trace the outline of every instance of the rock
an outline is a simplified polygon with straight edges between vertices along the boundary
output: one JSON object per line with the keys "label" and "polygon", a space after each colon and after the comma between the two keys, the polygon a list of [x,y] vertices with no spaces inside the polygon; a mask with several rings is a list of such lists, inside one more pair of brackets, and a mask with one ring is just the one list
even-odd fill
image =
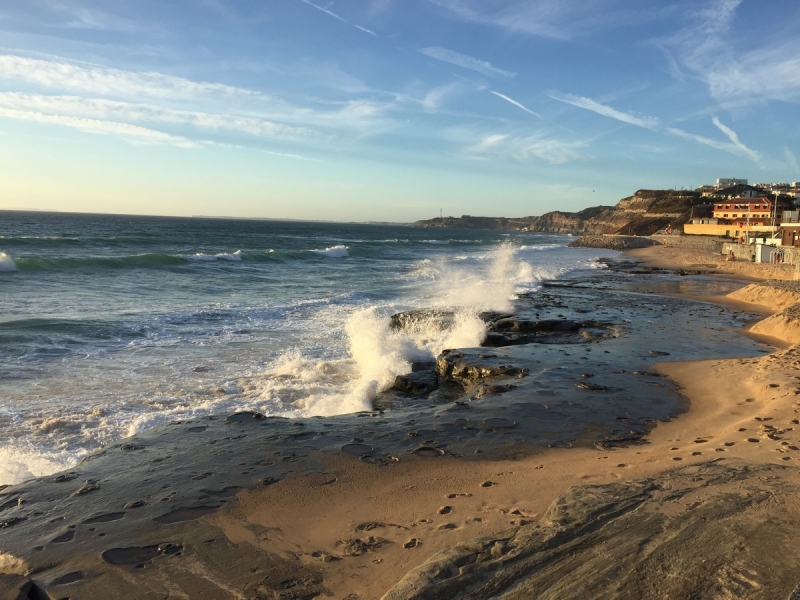
{"label": "rock", "polygon": [[391,389],[404,395],[411,396],[422,396],[427,394],[438,388],[438,377],[434,370],[415,372],[403,375],[398,375]]}
{"label": "rock", "polygon": [[0,574],[0,600],[48,600],[49,596],[31,580],[21,575],[15,574]]}
{"label": "rock", "polygon": [[652,246],[656,243],[649,238],[641,237],[615,235],[611,236],[596,235],[584,236],[570,243],[568,247],[603,248],[615,250],[622,250],[636,248],[643,248]]}

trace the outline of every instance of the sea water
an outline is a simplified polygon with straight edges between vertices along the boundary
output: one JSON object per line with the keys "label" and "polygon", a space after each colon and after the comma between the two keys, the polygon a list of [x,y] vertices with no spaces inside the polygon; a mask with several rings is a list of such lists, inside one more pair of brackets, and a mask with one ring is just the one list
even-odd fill
{"label": "sea water", "polygon": [[[616,255],[613,251],[567,248],[570,236],[518,232],[417,228],[407,226],[196,218],[175,218],[20,212],[0,212],[0,484],[14,483],[71,467],[85,455],[113,441],[170,421],[246,410],[289,417],[326,416],[370,410],[372,399],[417,361],[434,358],[444,348],[478,346],[485,333],[480,311],[511,309],[516,295],[537,290],[543,280],[576,276],[598,267],[597,257]],[[435,326],[400,333],[389,328],[389,315],[415,307],[455,310],[455,326],[445,332]]]}

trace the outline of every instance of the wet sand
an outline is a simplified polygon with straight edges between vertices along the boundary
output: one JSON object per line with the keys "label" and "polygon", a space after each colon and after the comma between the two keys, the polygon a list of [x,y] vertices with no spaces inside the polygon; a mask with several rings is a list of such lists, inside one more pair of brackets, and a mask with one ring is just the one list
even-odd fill
{"label": "wet sand", "polygon": [[[630,379],[638,385],[657,384],[652,393],[675,395],[662,381],[672,381],[689,402],[688,413],[641,429],[646,443],[592,445],[591,436],[569,448],[525,445],[502,420],[509,414],[495,411],[522,389],[498,396],[493,409],[479,418],[477,445],[469,436],[446,447],[425,444],[428,431],[404,447],[407,430],[421,435],[414,425],[389,421],[385,427],[365,426],[374,437],[336,440],[376,448],[384,439],[386,452],[367,460],[315,446],[320,427],[247,419],[178,424],[118,445],[67,473],[0,491],[0,572],[22,574],[21,580],[1,579],[0,586],[30,579],[56,597],[160,597],[166,592],[192,597],[373,598],[483,597],[476,587],[503,574],[516,542],[529,532],[553,526],[553,505],[567,511],[588,502],[569,490],[574,486],[614,486],[595,496],[621,498],[648,480],[682,489],[679,502],[648,491],[647,502],[670,506],[664,518],[677,519],[725,494],[764,487],[767,480],[781,483],[770,491],[776,502],[761,509],[800,514],[800,479],[794,467],[800,456],[798,409],[800,350],[783,337],[780,324],[762,330],[760,340],[775,340],[774,353],[758,357],[750,340],[741,335],[743,358],[669,362],[650,355],[650,368],[670,379]],[[786,597],[800,578],[796,572],[769,572],[745,558],[781,550],[784,545],[766,539],[756,551],[740,550],[742,559],[713,581],[731,597]],[[757,313],[782,310],[791,303],[795,291],[757,286],[721,299]],[[674,269],[712,263],[712,257],[661,248],[631,251],[634,257]],[[744,263],[736,275],[755,279],[774,268]],[[495,569],[478,582],[465,579],[472,563]],[[138,474],[122,485],[108,471],[128,468]],[[505,434],[506,443],[495,446],[488,459],[475,452]],[[185,436],[209,436],[203,450],[183,443]],[[708,469],[728,469],[717,487],[709,485]],[[457,421],[441,407],[432,411],[429,418]],[[614,439],[600,419],[596,439]],[[669,597],[664,586],[640,597]],[[732,552],[739,540],[716,542]],[[658,535],[644,532],[643,539],[656,546]],[[610,378],[607,387],[621,390],[626,385]],[[555,577],[537,590],[557,589]],[[180,452],[196,453],[196,460],[179,459]],[[594,597],[620,597],[608,589]],[[383,417],[377,413],[360,419],[376,422]],[[693,294],[692,299],[713,300],[715,296]],[[490,549],[474,540],[493,539]],[[452,586],[437,597],[437,586]],[[152,476],[139,475],[143,463]],[[694,591],[718,590],[710,584]]]}

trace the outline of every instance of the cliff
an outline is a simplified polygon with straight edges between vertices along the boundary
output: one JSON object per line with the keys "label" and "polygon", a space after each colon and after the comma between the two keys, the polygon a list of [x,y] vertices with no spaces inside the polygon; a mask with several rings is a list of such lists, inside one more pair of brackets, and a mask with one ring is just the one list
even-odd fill
{"label": "cliff", "polygon": [[638,190],[634,195],[622,199],[614,206],[595,206],[576,212],[552,211],[542,215],[517,218],[469,216],[437,218],[415,222],[414,226],[429,227],[506,230],[579,234],[613,234],[650,235],[667,226],[677,227],[687,222],[691,215],[692,206],[701,202],[700,192],[668,190]]}

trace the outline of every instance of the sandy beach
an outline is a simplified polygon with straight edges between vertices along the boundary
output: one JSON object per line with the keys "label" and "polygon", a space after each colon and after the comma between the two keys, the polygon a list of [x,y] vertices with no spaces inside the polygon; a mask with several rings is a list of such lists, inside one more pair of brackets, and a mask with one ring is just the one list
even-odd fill
{"label": "sandy beach", "polygon": [[[772,341],[772,353],[759,357],[658,363],[654,369],[674,382],[690,404],[688,412],[653,429],[642,443],[604,447],[551,448],[534,453],[509,451],[503,460],[420,455],[373,465],[349,456],[313,452],[314,470],[293,470],[274,484],[240,490],[232,503],[189,521],[174,517],[169,534],[143,529],[123,558],[100,569],[93,545],[64,561],[62,577],[79,572],[68,584],[83,597],[152,597],[142,591],[158,581],[157,589],[172,589],[176,596],[208,597],[209,586],[223,597],[389,599],[410,598],[563,597],[592,590],[592,598],[649,597],[775,598],[788,596],[800,580],[796,555],[769,569],[763,563],[787,551],[800,529],[785,518],[799,513],[800,424],[798,417],[800,338],[794,306],[800,299],[800,286],[792,282],[789,267],[723,262],[710,253],[659,247],[632,251],[628,255],[651,264],[676,269],[712,269],[753,282],[727,297],[704,297],[766,316],[749,327],[761,342]],[[35,560],[5,547],[0,557],[4,585],[10,589],[36,579]],[[260,583],[236,588],[246,564],[229,566],[230,559],[253,547],[274,559]],[[181,538],[180,548],[200,547],[178,564],[162,546],[166,539]],[[26,501],[25,494],[11,488],[0,491],[2,509]],[[655,560],[683,535],[687,551]],[[761,538],[750,534],[769,523],[778,528],[776,534]],[[631,520],[617,536],[598,542],[593,537],[622,526]],[[718,516],[691,520],[705,508]],[[636,529],[643,523],[659,523],[655,529]],[[138,561],[143,548],[158,548]],[[559,548],[571,550],[555,561]],[[226,492],[205,490],[205,497]],[[583,572],[579,581],[568,573]]]}

